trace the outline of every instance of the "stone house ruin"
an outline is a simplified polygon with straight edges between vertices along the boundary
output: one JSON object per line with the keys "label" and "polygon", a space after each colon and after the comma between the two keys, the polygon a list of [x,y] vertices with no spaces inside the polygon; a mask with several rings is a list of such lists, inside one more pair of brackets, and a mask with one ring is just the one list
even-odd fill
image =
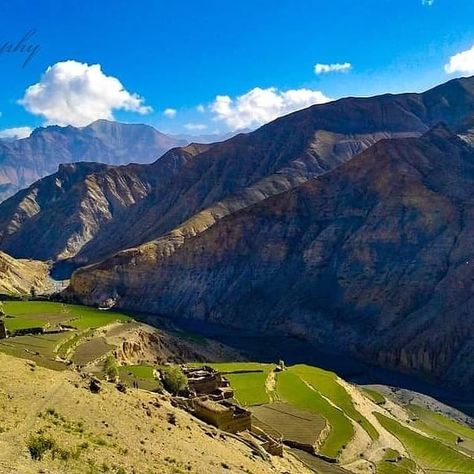
{"label": "stone house ruin", "polygon": [[198,418],[224,431],[231,433],[236,433],[247,430],[251,430],[251,413],[248,411],[232,403],[225,401],[218,402],[208,399],[194,399],[191,405],[193,414]]}
{"label": "stone house ruin", "polygon": [[274,438],[261,429],[252,425],[252,413],[229,400],[235,395],[226,377],[211,367],[205,366],[198,368],[192,368],[184,366],[183,371],[188,379],[188,386],[187,397],[174,398],[176,405],[186,410],[199,419],[219,429],[236,435],[248,445],[258,450],[280,456],[284,453],[281,439]]}
{"label": "stone house ruin", "polygon": [[214,400],[222,400],[231,398],[235,395],[228,380],[216,370],[207,366],[199,368],[184,368],[183,370],[187,377],[188,381],[188,388],[191,397],[207,395]]}
{"label": "stone house ruin", "polygon": [[218,428],[231,433],[235,433],[246,430],[250,430],[251,426],[251,413],[228,400],[233,397],[234,393],[228,380],[220,373],[211,367],[207,366],[197,368],[187,367],[183,367],[183,371],[187,377],[188,381],[188,389],[187,398],[183,401],[186,409],[198,418]]}

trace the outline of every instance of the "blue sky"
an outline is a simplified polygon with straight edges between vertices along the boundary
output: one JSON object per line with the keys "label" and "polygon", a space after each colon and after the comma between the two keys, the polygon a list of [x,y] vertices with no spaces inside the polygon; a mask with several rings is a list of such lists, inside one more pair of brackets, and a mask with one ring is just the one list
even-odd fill
{"label": "blue sky", "polygon": [[[385,92],[420,91],[457,76],[474,74],[474,30],[474,0],[348,0],[198,1],[112,1],[90,2],[40,0],[36,2],[17,0],[0,4],[0,78],[0,130],[21,127],[34,127],[52,123],[82,125],[94,118],[106,117],[124,121],[149,123],[164,131],[175,133],[208,133],[246,127],[253,128],[277,115],[320,101],[351,95],[370,95]],[[39,48],[26,66],[21,67],[28,54],[6,52],[5,42],[15,44],[30,30],[36,31],[25,43]],[[338,65],[335,71],[315,73],[315,64]],[[454,55],[467,52],[453,61],[449,75],[445,67]]]}

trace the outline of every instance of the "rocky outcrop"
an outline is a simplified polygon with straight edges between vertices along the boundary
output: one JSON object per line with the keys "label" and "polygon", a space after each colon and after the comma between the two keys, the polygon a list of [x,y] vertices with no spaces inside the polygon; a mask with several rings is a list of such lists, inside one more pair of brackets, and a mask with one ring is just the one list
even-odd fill
{"label": "rocky outcrop", "polygon": [[342,349],[384,365],[431,376],[444,382],[474,388],[474,331],[472,285],[474,280],[473,245],[474,148],[443,126],[438,126],[420,138],[382,140],[360,155],[327,174],[220,220],[203,232],[187,239],[177,230],[150,243],[122,252],[99,264],[78,271],[73,275],[69,292],[85,304],[99,302],[112,293],[116,294],[118,306],[172,316],[203,319],[235,327],[296,335],[332,349]]}
{"label": "rocky outcrop", "polygon": [[182,363],[192,361],[208,362],[212,361],[241,360],[242,356],[237,351],[210,339],[202,339],[197,342],[191,338],[187,338],[179,332],[174,335],[172,333],[160,330],[141,323],[134,323],[115,327],[105,334],[106,342],[116,346],[115,356],[120,363],[131,365],[140,364],[160,365],[167,363]]}
{"label": "rocky outcrop", "polygon": [[13,295],[22,295],[41,294],[49,292],[54,288],[49,278],[49,266],[43,262],[31,260],[17,260],[0,251],[0,294]]}
{"label": "rocky outcrop", "polygon": [[125,124],[103,120],[99,120],[87,126],[79,128],[69,126],[65,127],[51,126],[34,130],[30,137],[10,142],[0,141],[0,202],[39,179],[55,172],[60,164],[81,161],[89,161],[115,165],[119,165],[132,162],[149,163],[154,161],[171,148],[186,144],[187,140],[169,136],[161,133],[149,126],[141,124]]}
{"label": "rocky outcrop", "polygon": [[[60,260],[73,268],[102,260],[124,249],[139,246],[179,227],[177,238],[184,239],[203,231],[223,217],[334,169],[381,139],[414,136],[418,136],[440,120],[455,124],[474,111],[474,78],[455,80],[422,94],[387,95],[369,98],[350,98],[311,107],[276,120],[249,134],[242,134],[212,146],[193,146],[170,151],[154,164],[147,166],[134,165],[133,173],[125,190],[118,186],[113,200],[120,200],[120,194],[135,185],[142,191],[137,199],[135,195],[130,206],[120,206],[120,212],[110,212],[109,198],[103,198],[104,188],[110,180],[122,182],[121,174],[131,168],[113,168],[76,176],[67,189],[62,186],[60,199],[55,199],[56,189],[51,195],[45,190],[42,203],[37,202],[38,183],[0,206],[0,247],[13,255]],[[34,210],[27,215],[23,211],[25,199]],[[75,224],[64,226],[64,211],[67,207],[68,221]],[[45,245],[41,238],[47,228],[49,245]],[[96,189],[90,190],[90,182],[97,183]],[[90,221],[91,225],[81,224]]]}

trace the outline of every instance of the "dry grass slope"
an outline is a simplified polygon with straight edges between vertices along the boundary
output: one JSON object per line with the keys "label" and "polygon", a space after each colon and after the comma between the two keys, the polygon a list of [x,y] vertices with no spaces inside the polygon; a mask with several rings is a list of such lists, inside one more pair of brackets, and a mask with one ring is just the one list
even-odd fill
{"label": "dry grass slope", "polygon": [[[292,457],[274,458],[265,462],[242,443],[212,428],[201,424],[187,414],[172,407],[167,399],[141,390],[129,390],[123,395],[111,384],[105,384],[100,394],[92,394],[79,374],[69,371],[58,372],[39,367],[27,361],[0,354],[0,473],[19,473],[26,474],[44,472],[51,474],[112,472],[119,473],[216,473],[243,472],[248,474],[273,473],[304,473],[309,471]],[[48,441],[55,448],[47,449],[41,460],[33,460],[27,446],[39,446],[38,440]]]}

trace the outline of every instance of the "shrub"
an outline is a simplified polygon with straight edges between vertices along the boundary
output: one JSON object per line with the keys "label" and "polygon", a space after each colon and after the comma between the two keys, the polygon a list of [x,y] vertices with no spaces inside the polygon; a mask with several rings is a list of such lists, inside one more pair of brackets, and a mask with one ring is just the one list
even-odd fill
{"label": "shrub", "polygon": [[118,380],[119,376],[119,372],[117,363],[115,359],[112,355],[109,355],[106,359],[104,365],[104,372],[106,377],[110,380],[114,381]]}
{"label": "shrub", "polygon": [[58,459],[62,461],[67,462],[71,459],[78,459],[79,457],[79,450],[70,450],[62,448],[57,447],[52,450],[52,458],[54,459]]}
{"label": "shrub", "polygon": [[41,460],[46,453],[56,448],[56,442],[51,438],[46,437],[42,435],[32,436],[28,439],[27,443],[27,447],[33,460]]}
{"label": "shrub", "polygon": [[175,395],[186,388],[187,384],[187,378],[179,366],[167,366],[162,371],[162,378],[164,386],[167,390]]}

